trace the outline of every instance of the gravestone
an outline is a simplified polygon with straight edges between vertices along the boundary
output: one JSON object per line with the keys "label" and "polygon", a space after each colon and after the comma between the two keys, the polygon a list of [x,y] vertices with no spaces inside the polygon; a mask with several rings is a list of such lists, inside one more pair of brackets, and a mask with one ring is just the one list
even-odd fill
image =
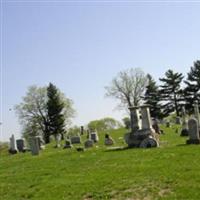
{"label": "gravestone", "polygon": [[56,144],[55,148],[59,148],[61,145],[60,146],[61,136],[62,138],[61,134],[58,134],[55,136]]}
{"label": "gravestone", "polygon": [[9,153],[12,154],[16,154],[17,153],[16,144],[15,138],[13,134],[12,135],[10,138],[10,144]]}
{"label": "gravestone", "polygon": [[70,140],[66,139],[68,140],[65,140],[65,144],[63,148],[65,149],[66,148],[72,148],[73,147]]}
{"label": "gravestone", "polygon": [[186,117],[186,113],[184,105],[182,108],[182,125],[181,136],[188,136],[189,135],[188,130],[188,123]]}
{"label": "gravestone", "polygon": [[86,140],[84,144],[85,148],[88,148],[93,147],[94,143],[94,141],[90,139],[89,139],[87,140]]}
{"label": "gravestone", "polygon": [[[140,147],[141,144],[145,139],[144,144],[147,138],[153,138],[157,143],[158,145],[159,138],[157,133],[155,133],[155,131],[152,126],[152,123],[148,105],[142,105],[144,106],[136,107],[132,107],[128,109],[130,109],[131,117],[131,132],[127,133],[124,137],[125,141],[128,145],[128,147],[132,148],[133,147]],[[141,109],[141,119],[140,121],[139,113],[139,109]],[[153,147],[153,145],[150,146]]]}
{"label": "gravestone", "polygon": [[80,131],[82,136],[84,133],[84,126],[81,126]]}
{"label": "gravestone", "polygon": [[131,121],[131,127],[132,131],[138,131],[136,130],[140,129],[140,121],[139,112],[139,108],[134,106],[135,107],[132,107],[128,108],[130,109]]}
{"label": "gravestone", "polygon": [[99,138],[97,132],[91,132],[90,135],[90,139],[94,141],[94,142],[98,142],[99,140]]}
{"label": "gravestone", "polygon": [[81,139],[80,136],[73,136],[69,139],[71,140],[71,144],[80,144],[81,143]]}
{"label": "gravestone", "polygon": [[105,136],[105,140],[104,144],[107,146],[115,144],[114,143],[114,139],[113,141],[112,137],[110,137],[107,133]]}
{"label": "gravestone", "polygon": [[176,117],[176,124],[180,125],[181,123],[181,118],[180,117]]}
{"label": "gravestone", "polygon": [[25,144],[25,140],[23,139],[18,139],[17,141],[16,139],[17,147],[18,151],[21,152],[25,152],[26,150]]}
{"label": "gravestone", "polygon": [[40,151],[41,150],[45,149],[45,143],[41,136],[35,136],[35,137],[38,141]]}
{"label": "gravestone", "polygon": [[200,128],[200,123],[199,110],[199,106],[197,101],[196,100],[194,104],[194,108],[195,118],[196,118],[198,123],[198,127]]}
{"label": "gravestone", "polygon": [[141,148],[147,148],[158,147],[159,146],[156,140],[156,139],[150,137],[145,139],[141,142],[140,147]]}
{"label": "gravestone", "polygon": [[188,129],[189,133],[189,141],[188,139],[186,143],[189,144],[200,144],[199,131],[198,123],[197,119],[193,118],[189,120],[188,123],[189,131]]}
{"label": "gravestone", "polygon": [[30,148],[32,155],[39,155],[40,146],[39,143],[38,137],[31,137],[30,140]]}

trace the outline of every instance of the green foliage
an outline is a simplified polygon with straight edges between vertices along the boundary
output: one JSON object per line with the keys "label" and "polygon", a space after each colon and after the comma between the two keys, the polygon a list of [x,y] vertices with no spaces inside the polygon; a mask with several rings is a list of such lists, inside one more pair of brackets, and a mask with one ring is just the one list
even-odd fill
{"label": "green foliage", "polygon": [[118,128],[121,126],[120,122],[119,122],[116,120],[112,118],[108,117],[98,120],[94,120],[88,123],[88,128],[91,130],[103,131],[104,130],[110,130]]}
{"label": "green foliage", "polygon": [[67,132],[67,136],[69,137],[73,136],[77,136],[80,135],[80,127],[76,126],[72,126],[74,127],[70,127]]}
{"label": "green foliage", "polygon": [[194,101],[196,101],[200,102],[200,60],[196,60],[198,61],[194,62],[194,66],[190,68],[190,71],[187,76],[187,80],[185,81],[186,85],[186,87],[184,91],[184,94],[186,102],[186,110],[188,110],[190,114],[191,113],[193,112],[193,107]]}
{"label": "green foliage", "polygon": [[158,86],[156,84],[156,82],[155,82],[150,74],[147,75],[148,79],[148,84],[146,88],[146,91],[144,97],[144,103],[148,105],[150,105],[150,109],[151,117],[159,119],[162,119],[163,117],[162,111],[161,110],[161,106],[160,104],[161,98]]}
{"label": "green foliage", "polygon": [[65,132],[65,118],[63,112],[64,108],[64,104],[61,99],[59,93],[58,88],[57,90],[56,86],[51,83],[49,83],[49,85],[47,89],[48,102],[47,103],[48,117],[48,121],[49,131],[50,135],[64,134]]}
{"label": "green foliage", "polygon": [[166,78],[162,78],[158,79],[164,84],[159,87],[161,87],[160,92],[161,98],[163,102],[163,107],[162,105],[164,117],[165,116],[168,116],[171,112],[175,111],[177,116],[181,115],[179,114],[181,109],[181,103],[183,103],[183,92],[181,88],[181,83],[184,77],[182,74],[183,73],[175,73],[171,70],[168,70],[165,74]]}

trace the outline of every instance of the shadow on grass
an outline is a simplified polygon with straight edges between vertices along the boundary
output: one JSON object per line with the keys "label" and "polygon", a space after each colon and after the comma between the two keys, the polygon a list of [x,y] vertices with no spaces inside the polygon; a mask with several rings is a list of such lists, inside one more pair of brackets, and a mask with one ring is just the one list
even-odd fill
{"label": "shadow on grass", "polygon": [[109,148],[108,148],[104,151],[107,152],[118,151],[122,151],[127,150],[132,148],[126,147],[111,147]]}

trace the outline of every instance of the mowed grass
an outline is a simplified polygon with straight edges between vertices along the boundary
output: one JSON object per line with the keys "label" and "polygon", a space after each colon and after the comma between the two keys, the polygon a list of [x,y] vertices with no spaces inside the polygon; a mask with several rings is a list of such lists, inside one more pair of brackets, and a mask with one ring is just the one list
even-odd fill
{"label": "mowed grass", "polygon": [[[103,144],[104,138],[104,133],[99,133],[100,141],[95,147],[84,152],[78,152],[74,149],[57,149],[53,148],[53,144],[48,145],[45,150],[41,151],[40,156],[33,156],[28,152],[24,154],[20,153],[16,155],[8,155],[7,152],[1,152],[0,161],[0,199],[5,200],[74,200],[78,199],[82,200],[105,199],[127,199],[132,200],[144,199],[148,200],[163,199],[200,199],[200,145],[185,145],[187,137],[180,137],[180,127],[175,126],[171,128],[163,128],[166,135],[161,135],[160,139],[161,145],[159,148],[147,149],[108,150]],[[120,129],[109,133],[116,141],[115,146],[125,146],[123,139],[123,134],[128,131],[124,129]]]}

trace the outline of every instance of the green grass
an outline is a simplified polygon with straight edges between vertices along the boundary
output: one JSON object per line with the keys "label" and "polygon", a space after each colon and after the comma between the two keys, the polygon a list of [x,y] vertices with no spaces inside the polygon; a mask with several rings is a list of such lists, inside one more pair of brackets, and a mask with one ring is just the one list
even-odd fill
{"label": "green grass", "polygon": [[[52,144],[48,145],[46,149],[42,151],[39,156],[33,156],[28,152],[24,154],[20,153],[16,155],[8,155],[6,150],[1,151],[0,162],[0,199],[5,200],[74,200],[78,199],[82,200],[103,199],[123,199],[144,199],[148,200],[165,199],[200,199],[200,145],[185,145],[186,139],[179,136],[180,132],[176,133],[177,126],[170,128],[163,128],[165,133],[160,139],[161,145],[159,148],[149,149],[143,149],[107,150],[103,143],[104,133],[100,133],[100,141],[95,147],[84,152],[78,152],[74,149],[54,149]],[[125,146],[124,142],[122,138],[126,130],[120,129],[110,133],[116,142],[115,146]]]}

